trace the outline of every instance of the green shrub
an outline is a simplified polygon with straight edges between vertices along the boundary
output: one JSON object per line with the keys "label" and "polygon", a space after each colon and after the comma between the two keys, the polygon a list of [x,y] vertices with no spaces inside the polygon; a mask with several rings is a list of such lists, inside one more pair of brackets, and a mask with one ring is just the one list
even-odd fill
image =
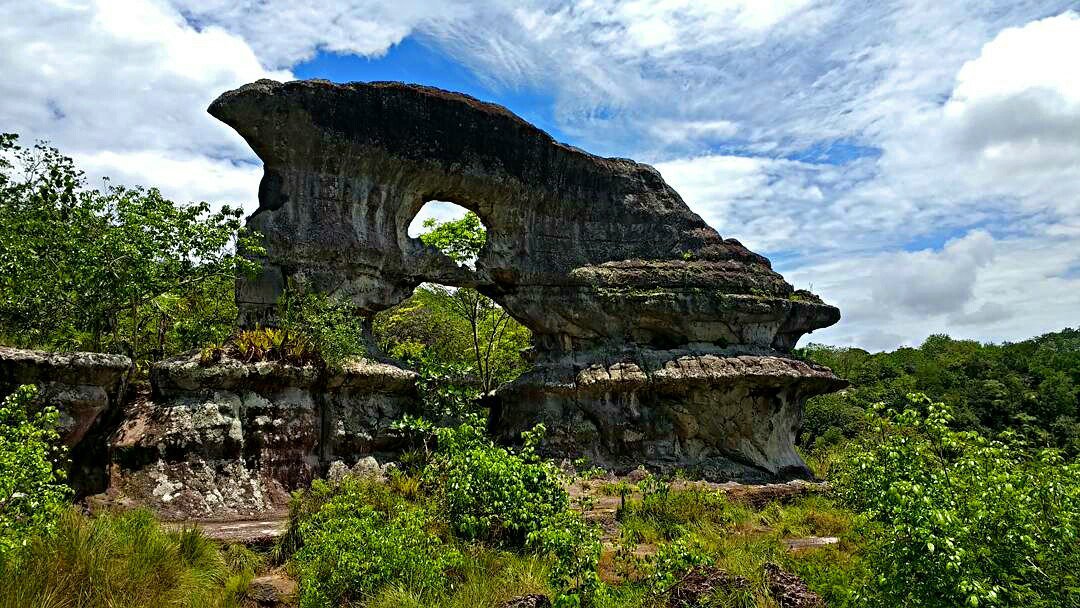
{"label": "green shrub", "polygon": [[839,444],[846,438],[854,437],[866,427],[866,414],[864,409],[856,405],[844,393],[834,393],[811,398],[804,406],[800,439],[801,445],[812,446],[819,449]]}
{"label": "green shrub", "polygon": [[840,497],[865,517],[871,541],[866,564],[876,575],[861,594],[866,603],[885,606],[1079,606],[1080,600],[1080,463],[1066,463],[1058,450],[1030,450],[1011,433],[993,441],[971,431],[960,432],[949,429],[950,409],[919,394],[912,394],[904,411],[884,410],[834,480]]}
{"label": "green shrub", "polygon": [[344,363],[350,359],[362,356],[367,351],[362,317],[358,316],[348,302],[321,294],[306,294],[302,296],[288,292],[279,303],[282,329],[306,341],[330,369],[340,369]]}
{"label": "green shrub", "polygon": [[0,608],[46,607],[122,608],[223,608],[237,606],[251,574],[234,574],[229,571],[216,543],[193,528],[176,531],[163,530],[148,511],[136,511],[120,514],[105,513],[93,518],[85,517],[72,508],[61,514],[51,535],[37,537],[28,545],[25,559],[0,567]]}
{"label": "green shrub", "polygon": [[391,491],[388,486],[371,479],[348,476],[337,483],[316,479],[308,489],[294,492],[289,503],[289,511],[288,526],[285,533],[278,541],[271,554],[273,561],[279,563],[286,561],[299,551],[304,544],[304,524],[319,514],[325,505],[333,501],[351,501],[358,505],[371,506],[388,517],[396,511],[413,507],[406,498]]}
{"label": "green shrub", "polygon": [[24,384],[0,404],[0,563],[17,558],[20,551],[32,537],[48,534],[65,506],[71,491],[63,484],[64,472],[60,465],[64,450],[58,446],[59,437],[57,429],[59,414],[56,408],[39,404],[37,387]]}
{"label": "green shrub", "polygon": [[569,508],[569,497],[562,485],[559,471],[553,464],[541,460],[535,452],[545,430],[540,424],[531,432],[523,433],[523,446],[516,454],[496,445],[485,435],[481,420],[474,415],[457,427],[436,429],[438,448],[425,473],[425,481],[433,490],[455,533],[466,539],[476,539],[516,548],[529,548],[553,560],[549,582],[559,593],[556,598],[559,605],[576,605],[592,597],[602,589],[597,572],[601,548],[599,531]]}
{"label": "green shrub", "polygon": [[552,561],[552,569],[549,575],[549,581],[553,588],[562,591],[556,600],[559,605],[579,605],[583,600],[590,598],[603,588],[597,571],[602,550],[599,528],[589,524],[580,513],[569,510],[565,510],[544,520],[538,528],[529,533],[527,543],[540,554],[549,556]]}
{"label": "green shrub", "polygon": [[712,565],[714,560],[697,541],[690,537],[684,537],[662,545],[659,551],[650,559],[651,565],[651,573],[648,580],[648,584],[652,593],[655,595],[667,593],[685,572],[695,567]]}
{"label": "green shrub", "polygon": [[322,361],[315,347],[307,337],[292,330],[256,327],[255,329],[238,331],[227,343],[220,345],[215,344],[204,347],[200,354],[200,362],[205,365],[218,362],[225,353],[245,363],[268,361],[278,361],[298,365]]}
{"label": "green shrub", "polygon": [[238,573],[249,573],[253,575],[261,571],[266,566],[266,558],[243,544],[236,544],[234,543],[227,546],[223,552],[223,556],[226,565],[230,571]]}
{"label": "green shrub", "polygon": [[476,416],[453,428],[440,428],[435,431],[438,445],[433,461],[425,473],[429,485],[434,488],[448,515],[454,531],[463,538],[484,540],[521,547],[529,533],[538,530],[546,519],[561,513],[569,508],[569,498],[560,481],[560,472],[553,464],[541,461],[534,451],[544,429],[541,425],[531,433],[526,433],[523,448],[516,455],[496,445],[485,434],[482,421]]}
{"label": "green shrub", "polygon": [[333,487],[323,484],[315,490],[321,504],[314,513],[301,519],[297,527],[302,545],[293,557],[300,579],[300,603],[303,608],[334,607],[369,599],[384,586],[390,583],[406,586],[420,596],[440,594],[447,582],[448,572],[461,564],[461,555],[432,532],[433,520],[424,508],[394,499],[374,481],[347,478]]}
{"label": "green shrub", "polygon": [[700,488],[691,488],[678,491],[657,491],[644,494],[641,500],[630,500],[618,511],[618,518],[625,530],[644,542],[656,542],[662,540],[673,540],[684,534],[689,527],[711,526],[726,529],[749,518],[750,514],[746,508],[732,503],[719,491]]}

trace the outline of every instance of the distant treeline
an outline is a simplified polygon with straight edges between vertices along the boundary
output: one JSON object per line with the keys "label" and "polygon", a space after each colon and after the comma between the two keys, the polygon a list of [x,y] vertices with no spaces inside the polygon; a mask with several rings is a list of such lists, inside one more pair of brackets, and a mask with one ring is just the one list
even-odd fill
{"label": "distant treeline", "polygon": [[803,432],[800,441],[803,445],[830,444],[859,433],[865,423],[864,410],[876,403],[901,404],[907,393],[921,392],[952,406],[955,416],[954,426],[990,434],[1011,430],[1023,433],[1035,444],[1061,447],[1073,454],[1080,452],[1080,329],[1066,329],[1017,343],[985,344],[968,340],[956,340],[944,335],[932,335],[919,347],[872,354],[864,350],[812,344],[798,351],[801,357],[828,366],[852,384],[843,392],[811,399],[805,410]]}

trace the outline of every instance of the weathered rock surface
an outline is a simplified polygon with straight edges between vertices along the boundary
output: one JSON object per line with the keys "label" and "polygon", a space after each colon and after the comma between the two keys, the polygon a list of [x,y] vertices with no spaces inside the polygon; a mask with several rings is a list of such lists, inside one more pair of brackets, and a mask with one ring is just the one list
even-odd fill
{"label": "weathered rock surface", "polygon": [[[713,478],[769,478],[809,474],[792,447],[804,399],[843,386],[829,371],[784,358],[804,333],[836,323],[840,312],[806,291],[795,291],[763,258],[706,225],[652,167],[624,159],[598,157],[558,142],[504,108],[455,93],[402,83],[277,82],[262,80],[223,94],[208,111],[238,131],[265,163],[258,208],[247,224],[267,237],[262,275],[240,284],[237,296],[242,323],[273,322],[274,305],[286,284],[347,298],[366,316],[399,303],[422,281],[478,288],[534,332],[537,369],[497,392],[493,429],[507,438],[541,420],[549,424],[548,453],[566,456],[588,454],[610,465],[697,466]],[[489,233],[472,271],[407,235],[409,224],[426,201],[449,200],[477,213]]]}
{"label": "weathered rock surface", "polygon": [[69,471],[69,481],[79,496],[104,491],[107,481],[107,435],[122,409],[122,401],[131,369],[131,360],[125,356],[83,352],[56,353],[0,347],[0,398],[5,397],[19,385],[32,384],[37,386],[44,401],[59,408],[61,441],[68,447],[72,465]]}
{"label": "weathered rock surface", "polygon": [[780,608],[825,608],[826,605],[822,598],[808,588],[806,582],[797,575],[787,572],[777,565],[772,563],[767,563],[764,567],[766,582],[772,596]]}
{"label": "weathered rock surface", "polygon": [[540,594],[528,594],[513,598],[501,604],[498,608],[549,608],[553,605],[547,596]]}
{"label": "weathered rock surface", "polygon": [[646,351],[634,362],[617,362],[610,365],[593,364],[575,373],[572,366],[543,366],[501,390],[493,411],[492,427],[509,439],[543,421],[551,439],[544,445],[547,454],[557,457],[587,456],[593,464],[624,473],[644,462],[654,469],[669,472],[677,468],[691,469],[709,479],[738,479],[751,482],[810,475],[793,446],[801,421],[802,402],[810,396],[842,388],[845,383],[820,366],[776,356],[704,354]]}
{"label": "weathered rock surface", "polygon": [[[790,347],[801,334],[838,321],[838,310],[807,294],[798,296],[765,259],[709,227],[651,167],[625,159],[597,157],[558,142],[504,108],[455,93],[402,83],[334,84],[324,81],[278,82],[263,80],[223,94],[208,111],[237,130],[265,163],[259,205],[248,225],[266,236],[265,272],[255,281],[243,282],[238,301],[247,320],[269,316],[287,279],[307,288],[350,297],[360,311],[376,312],[399,303],[422,281],[478,286],[534,332],[539,344],[549,351],[577,351],[611,343],[669,347],[698,342]],[[408,225],[428,200],[449,200],[475,212],[488,228],[488,240],[472,272],[457,266],[440,252],[407,235]]]}
{"label": "weathered rock surface", "polygon": [[709,601],[714,594],[731,592],[740,589],[750,588],[750,581],[744,577],[729,573],[717,567],[698,566],[691,569],[682,575],[668,592],[666,605],[670,608],[693,608],[701,606],[707,606]]}
{"label": "weathered rock surface", "polygon": [[399,440],[390,432],[390,424],[417,405],[416,374],[391,365],[364,360],[349,363],[341,373],[328,374],[316,368],[269,363],[248,364],[230,359],[205,367],[195,358],[178,358],[152,368],[153,395],[145,395],[131,404],[112,441],[112,493],[123,500],[150,506],[165,518],[227,519],[256,517],[285,507],[290,491],[306,485],[314,478],[326,474],[331,462],[339,461],[349,466],[395,453]]}

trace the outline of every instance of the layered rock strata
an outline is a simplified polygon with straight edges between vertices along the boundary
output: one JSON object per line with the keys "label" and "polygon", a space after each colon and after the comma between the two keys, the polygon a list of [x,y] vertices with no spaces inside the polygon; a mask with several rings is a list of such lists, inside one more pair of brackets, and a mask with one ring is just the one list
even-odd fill
{"label": "layered rock strata", "polygon": [[57,407],[60,413],[60,440],[69,450],[70,461],[68,477],[77,495],[82,496],[103,491],[107,484],[107,438],[122,412],[122,403],[132,365],[131,360],[125,356],[96,353],[56,353],[0,347],[0,398],[7,396],[19,386],[28,384],[37,386],[43,401]]}
{"label": "layered rock strata", "polygon": [[547,454],[557,458],[587,458],[591,465],[624,472],[644,463],[653,469],[670,474],[679,469],[712,480],[737,479],[746,482],[763,482],[778,479],[807,477],[807,471],[793,444],[801,422],[801,406],[808,396],[829,392],[845,386],[828,370],[812,364],[772,355],[740,355],[718,351],[714,354],[684,351],[637,353],[636,361],[620,361],[607,365],[596,363],[582,369],[572,365],[544,366],[501,389],[493,408],[492,426],[506,441],[541,421],[548,430]]}
{"label": "layered rock strata", "polygon": [[193,358],[179,358],[156,366],[152,372],[153,393],[136,400],[128,407],[123,423],[112,438],[110,494],[116,499],[149,506],[165,518],[231,519],[257,516],[285,507],[291,490],[307,486],[314,478],[325,475],[333,461],[353,465],[363,458],[391,459],[401,446],[389,425],[406,413],[416,412],[416,374],[391,365],[364,360],[349,362],[341,372],[327,373],[311,366],[299,367],[274,363],[244,363],[228,359],[206,367]]}
{"label": "layered rock strata", "polygon": [[[840,312],[806,291],[795,291],[764,258],[709,227],[651,167],[626,159],[597,157],[562,143],[500,106],[442,90],[398,83],[277,82],[262,80],[223,94],[208,111],[238,131],[265,163],[258,208],[247,224],[267,237],[262,275],[239,283],[237,298],[242,323],[273,322],[274,305],[286,285],[350,299],[359,314],[370,315],[399,303],[423,281],[478,288],[534,332],[536,369],[496,393],[492,429],[507,438],[539,421],[549,424],[546,448],[551,455],[590,455],[609,465],[696,466],[712,477],[767,478],[809,474],[792,447],[804,399],[842,386],[832,373],[785,357],[804,333],[836,323]],[[471,271],[407,234],[408,226],[426,201],[452,201],[476,213],[488,229],[488,240]]]}
{"label": "layered rock strata", "polygon": [[275,363],[245,363],[227,358],[205,366],[196,356],[180,357],[151,366],[150,387],[129,388],[131,361],[127,357],[94,353],[51,353],[0,347],[0,398],[24,383],[38,385],[43,402],[57,407],[61,413],[61,440],[69,449],[69,482],[79,498],[96,495],[90,502],[150,507],[165,519],[227,520],[262,516],[286,508],[290,492],[307,486],[313,479],[350,466],[356,471],[379,471],[379,463],[396,459],[403,443],[390,425],[407,413],[418,413],[417,373],[368,359],[354,360],[335,373],[311,366],[300,367]]}

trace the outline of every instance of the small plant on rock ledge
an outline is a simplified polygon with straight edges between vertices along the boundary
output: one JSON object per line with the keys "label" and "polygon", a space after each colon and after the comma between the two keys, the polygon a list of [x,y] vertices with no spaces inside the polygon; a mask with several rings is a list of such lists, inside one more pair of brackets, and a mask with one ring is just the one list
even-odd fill
{"label": "small plant on rock ledge", "polygon": [[296,365],[321,364],[332,370],[340,370],[347,360],[361,356],[366,353],[363,320],[355,314],[348,303],[319,294],[296,295],[288,293],[279,301],[280,328],[262,327],[238,331],[228,342],[205,346],[200,353],[200,362],[205,365],[219,361],[226,354],[244,362],[277,361]]}

